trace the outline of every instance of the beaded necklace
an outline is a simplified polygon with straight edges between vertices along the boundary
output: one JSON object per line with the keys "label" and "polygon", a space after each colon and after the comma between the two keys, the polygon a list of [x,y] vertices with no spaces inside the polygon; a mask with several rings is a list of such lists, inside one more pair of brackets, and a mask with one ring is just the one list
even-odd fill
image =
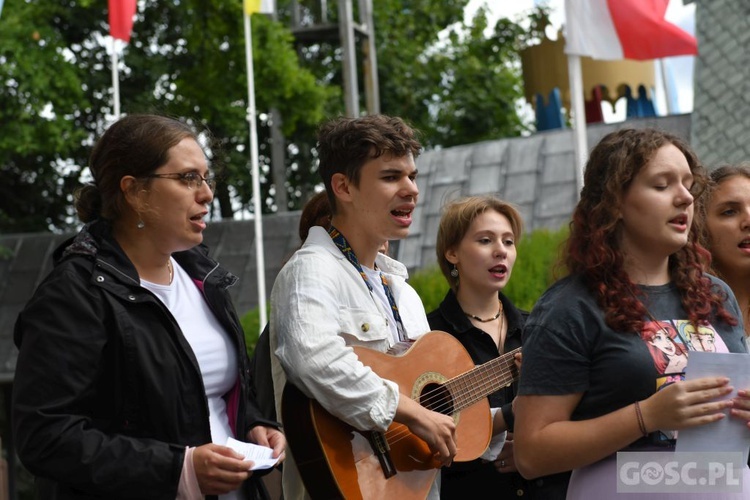
{"label": "beaded necklace", "polygon": [[501,301],[499,301],[499,307],[498,311],[494,316],[490,318],[484,319],[478,316],[468,313],[462,309],[462,312],[467,316],[480,322],[484,323],[496,320],[503,312],[503,306]]}

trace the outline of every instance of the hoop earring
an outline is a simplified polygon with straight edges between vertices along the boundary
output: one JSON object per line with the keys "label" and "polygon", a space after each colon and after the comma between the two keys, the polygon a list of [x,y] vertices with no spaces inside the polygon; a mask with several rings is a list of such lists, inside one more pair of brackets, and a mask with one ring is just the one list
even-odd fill
{"label": "hoop earring", "polygon": [[457,268],[454,263],[453,269],[450,271],[450,275],[455,278],[456,278],[459,276],[459,272]]}

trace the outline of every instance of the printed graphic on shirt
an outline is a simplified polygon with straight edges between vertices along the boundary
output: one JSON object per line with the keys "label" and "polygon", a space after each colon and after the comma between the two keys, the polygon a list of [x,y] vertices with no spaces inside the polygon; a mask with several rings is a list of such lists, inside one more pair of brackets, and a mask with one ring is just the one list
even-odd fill
{"label": "printed graphic on shirt", "polygon": [[687,320],[675,320],[674,322],[681,337],[686,339],[691,350],[710,352],[721,352],[725,353],[729,352],[727,347],[712,325],[699,325],[697,329]]}
{"label": "printed graphic on shirt", "polygon": [[651,321],[644,324],[643,330],[641,332],[641,337],[647,345],[657,371],[661,375],[676,375],[684,372],[688,358],[688,347],[683,339],[679,337],[678,332],[670,321]]}
{"label": "printed graphic on shirt", "polygon": [[698,350],[708,352],[729,352],[726,346],[711,324],[701,325],[697,328],[687,320],[675,320],[671,321],[650,321],[645,323],[640,336],[648,348],[659,376],[656,385],[657,390],[673,382],[684,379],[684,373],[688,360],[688,354],[690,350]]}

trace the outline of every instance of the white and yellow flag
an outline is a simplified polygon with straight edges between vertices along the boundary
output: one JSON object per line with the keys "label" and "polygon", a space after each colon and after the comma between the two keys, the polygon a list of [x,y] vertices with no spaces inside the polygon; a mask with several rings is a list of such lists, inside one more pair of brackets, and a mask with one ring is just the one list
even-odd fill
{"label": "white and yellow flag", "polygon": [[246,15],[250,15],[254,13],[258,13],[271,14],[274,12],[274,0],[244,0],[244,11]]}

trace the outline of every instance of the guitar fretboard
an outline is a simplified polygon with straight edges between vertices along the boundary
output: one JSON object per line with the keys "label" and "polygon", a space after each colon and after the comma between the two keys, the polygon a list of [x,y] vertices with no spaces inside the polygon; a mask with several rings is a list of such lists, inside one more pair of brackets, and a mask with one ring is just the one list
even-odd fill
{"label": "guitar fretboard", "polygon": [[511,384],[518,376],[518,369],[514,360],[514,355],[522,350],[517,348],[471,370],[449,380],[443,384],[450,392],[453,398],[454,411],[458,411],[473,404],[492,393]]}

